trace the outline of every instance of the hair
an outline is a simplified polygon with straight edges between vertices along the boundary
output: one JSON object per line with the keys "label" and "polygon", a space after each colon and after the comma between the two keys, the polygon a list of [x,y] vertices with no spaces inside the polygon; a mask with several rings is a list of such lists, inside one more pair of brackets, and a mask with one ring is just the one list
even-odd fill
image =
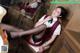
{"label": "hair", "polygon": [[47,1],[45,0],[41,0],[42,3],[45,3]]}
{"label": "hair", "polygon": [[62,20],[66,20],[68,15],[68,10],[61,6],[59,6],[56,8],[61,8],[61,12],[60,16],[62,17],[58,17]]}

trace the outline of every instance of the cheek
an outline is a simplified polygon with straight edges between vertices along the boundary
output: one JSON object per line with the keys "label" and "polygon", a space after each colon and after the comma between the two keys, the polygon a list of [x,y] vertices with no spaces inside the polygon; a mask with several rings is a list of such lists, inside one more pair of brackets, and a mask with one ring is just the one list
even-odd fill
{"label": "cheek", "polygon": [[58,10],[54,10],[52,14],[52,15],[59,16],[60,15],[60,11]]}
{"label": "cheek", "polygon": [[60,14],[56,12],[55,15],[58,16]]}
{"label": "cheek", "polygon": [[58,11],[55,13],[59,16],[61,13],[62,12]]}
{"label": "cheek", "polygon": [[61,9],[57,9],[57,10],[56,14],[59,15],[61,14]]}

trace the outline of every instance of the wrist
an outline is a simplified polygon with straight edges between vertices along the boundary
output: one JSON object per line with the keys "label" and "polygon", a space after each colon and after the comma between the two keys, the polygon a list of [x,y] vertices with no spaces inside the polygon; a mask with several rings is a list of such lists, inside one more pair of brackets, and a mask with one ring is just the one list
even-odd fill
{"label": "wrist", "polygon": [[39,51],[41,53],[44,51],[44,47],[40,46]]}
{"label": "wrist", "polygon": [[45,42],[42,46],[42,47],[46,47],[46,43]]}

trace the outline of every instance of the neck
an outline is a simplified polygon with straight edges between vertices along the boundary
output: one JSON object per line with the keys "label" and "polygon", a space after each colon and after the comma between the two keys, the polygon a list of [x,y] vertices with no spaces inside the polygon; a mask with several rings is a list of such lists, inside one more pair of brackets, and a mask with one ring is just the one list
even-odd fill
{"label": "neck", "polygon": [[57,18],[57,16],[50,16],[53,18]]}

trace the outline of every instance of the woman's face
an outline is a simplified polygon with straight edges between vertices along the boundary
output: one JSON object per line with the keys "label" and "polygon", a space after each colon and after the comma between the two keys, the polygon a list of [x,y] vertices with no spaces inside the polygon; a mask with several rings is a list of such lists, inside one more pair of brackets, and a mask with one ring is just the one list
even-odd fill
{"label": "woman's face", "polygon": [[61,13],[61,8],[57,8],[53,10],[55,11],[52,12],[52,16],[55,17],[59,17]]}

